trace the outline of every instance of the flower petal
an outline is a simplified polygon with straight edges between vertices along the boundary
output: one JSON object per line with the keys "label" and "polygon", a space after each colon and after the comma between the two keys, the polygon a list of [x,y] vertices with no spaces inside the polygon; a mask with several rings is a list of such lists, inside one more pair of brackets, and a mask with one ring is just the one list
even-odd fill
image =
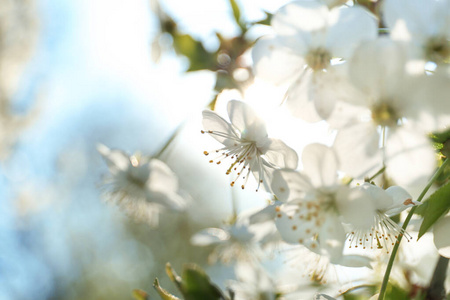
{"label": "flower petal", "polygon": [[307,192],[313,191],[313,187],[308,177],[296,171],[287,169],[281,170],[275,170],[271,186],[273,191],[280,201],[288,201],[296,199],[303,198]]}
{"label": "flower petal", "polygon": [[378,33],[377,31],[378,27],[376,18],[363,8],[359,6],[355,6],[351,7],[347,7],[335,8],[331,10],[329,18],[330,27],[329,27],[327,39],[327,49],[329,49],[334,57],[347,58],[349,59],[355,48],[363,41],[377,38]]}
{"label": "flower petal", "polygon": [[403,126],[389,133],[386,142],[386,172],[391,176],[395,183],[401,186],[406,186],[410,185],[423,184],[428,181],[428,179],[436,168],[436,155],[430,141],[426,135],[414,129],[403,125]]}
{"label": "flower petal", "polygon": [[314,186],[317,187],[334,186],[337,182],[338,159],[333,149],[321,144],[310,144],[304,148],[302,156],[302,160],[304,169],[304,173],[309,176]]}
{"label": "flower petal", "polygon": [[299,77],[289,88],[285,102],[287,107],[290,111],[294,117],[300,118],[308,122],[317,122],[323,119],[319,115],[316,110],[314,99],[314,91],[313,80],[314,72],[310,69],[306,69]]}
{"label": "flower petal", "polygon": [[434,241],[435,245],[438,250],[439,254],[445,257],[450,258],[450,233],[449,235],[450,229],[450,215],[447,215],[439,220],[435,223],[433,231],[434,237]]}
{"label": "flower petal", "polygon": [[358,187],[362,189],[367,193],[371,200],[373,205],[374,205],[375,209],[379,210],[383,212],[390,209],[394,204],[393,200],[392,195],[383,189],[375,185],[369,183],[365,183]]}
{"label": "flower petal", "polygon": [[336,204],[338,208],[339,212],[342,216],[344,221],[352,225],[356,229],[369,229],[373,224],[375,213],[375,207],[367,193],[363,189],[353,188],[352,189],[345,186],[342,186],[336,194]]}
{"label": "flower petal", "polygon": [[278,139],[270,139],[270,143],[267,150],[265,151],[264,155],[267,159],[268,162],[276,166],[281,168],[285,168],[296,169],[298,164],[298,156],[296,152],[282,141]]}
{"label": "flower petal", "polygon": [[118,171],[127,171],[127,170],[131,163],[130,162],[129,156],[122,151],[120,150],[112,150],[106,146],[102,144],[98,144],[97,147],[97,151],[101,154],[109,168],[112,173],[116,173]]}
{"label": "flower petal", "polygon": [[190,242],[192,245],[201,246],[207,246],[209,245],[221,243],[228,240],[230,236],[228,232],[222,229],[218,228],[207,228],[198,232],[191,237]]}
{"label": "flower petal", "polygon": [[202,112],[203,118],[203,127],[206,132],[210,131],[215,132],[221,134],[211,134],[216,140],[225,145],[233,145],[236,139],[239,139],[239,137],[234,129],[229,122],[228,122],[223,118],[215,112],[210,110],[205,110]]}
{"label": "flower petal", "polygon": [[259,143],[265,144],[267,139],[267,132],[264,121],[259,118],[253,109],[248,105],[241,101],[232,100],[228,102],[228,114],[231,122],[241,133],[241,138]]}
{"label": "flower petal", "polygon": [[393,216],[398,214],[405,209],[416,205],[420,205],[422,203],[415,201],[412,200],[412,197],[406,190],[399,186],[392,186],[387,189],[386,190],[386,194],[387,193],[392,197],[393,201],[392,205],[385,210],[384,213],[388,216]]}
{"label": "flower petal", "polygon": [[279,207],[275,221],[276,226],[283,240],[288,243],[297,244],[299,243],[308,246],[311,241],[316,234],[318,234],[318,229],[313,220],[307,221],[306,218],[300,218],[300,214],[298,211],[298,205],[283,205]]}
{"label": "flower petal", "polygon": [[372,269],[372,267],[370,263],[372,261],[369,257],[358,255],[343,255],[341,259],[337,264],[348,267],[356,268],[359,267],[366,267]]}
{"label": "flower petal", "polygon": [[339,158],[340,164],[340,170],[346,173],[350,176],[357,179],[361,179],[370,174],[374,173],[382,167],[382,153],[379,147],[379,139],[380,137],[376,127],[370,122],[355,122],[339,130],[333,146]]}
{"label": "flower petal", "polygon": [[150,174],[148,182],[148,189],[152,190],[164,192],[177,192],[179,187],[178,184],[178,179],[175,173],[163,162],[157,159],[151,159],[149,163],[149,168]]}
{"label": "flower petal", "polygon": [[252,57],[255,76],[259,77],[267,81],[276,85],[282,84],[290,81],[301,74],[305,64],[304,59],[296,53],[293,52],[292,49],[284,45],[280,37],[261,37],[256,43],[252,50]]}
{"label": "flower petal", "polygon": [[282,203],[278,201],[275,203],[267,206],[257,212],[253,214],[249,217],[249,223],[252,224],[262,223],[268,221],[272,221],[275,219],[276,213],[276,208]]}
{"label": "flower petal", "polygon": [[271,25],[278,34],[283,35],[297,35],[303,32],[310,32],[324,28],[327,24],[327,19],[329,11],[326,5],[318,1],[308,1],[303,0],[290,3],[282,7],[274,16],[271,22]]}
{"label": "flower petal", "polygon": [[321,228],[319,235],[319,241],[320,247],[322,254],[327,255],[330,259],[330,263],[335,263],[341,260],[343,253],[343,249],[345,241],[345,232],[343,227],[337,216],[329,216],[324,223]]}

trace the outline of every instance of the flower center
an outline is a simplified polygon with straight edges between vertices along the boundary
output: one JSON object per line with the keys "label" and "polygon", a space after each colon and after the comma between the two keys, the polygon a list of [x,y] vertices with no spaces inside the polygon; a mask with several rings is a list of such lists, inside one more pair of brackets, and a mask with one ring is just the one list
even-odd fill
{"label": "flower center", "polygon": [[306,55],[305,59],[308,66],[315,71],[326,69],[330,64],[331,57],[330,53],[326,50],[321,48],[317,48],[317,49],[312,50]]}
{"label": "flower center", "polygon": [[431,38],[430,38],[425,46],[425,55],[427,59],[436,63],[441,63],[445,61],[449,58],[450,58],[450,44],[448,40],[444,37],[433,37]]}
{"label": "flower center", "polygon": [[378,125],[391,127],[396,125],[399,120],[400,119],[396,110],[393,106],[389,104],[385,101],[382,101],[382,102],[373,106],[371,110],[372,112],[372,118],[374,122]]}
{"label": "flower center", "polygon": [[355,247],[353,248],[372,249],[385,249],[389,255],[390,250],[397,242],[397,238],[404,235],[408,242],[413,238],[401,227],[384,214],[381,212],[377,212],[374,217],[374,226],[369,230],[356,230],[349,233],[347,237],[349,244],[349,248]]}
{"label": "flower center", "polygon": [[[256,191],[258,191],[261,183],[263,183],[264,170],[263,170],[261,154],[262,154],[258,149],[256,142],[246,140],[241,138],[239,139],[227,134],[214,131],[202,131],[202,133],[208,133],[214,135],[214,134],[231,139],[234,139],[234,143],[213,151],[219,155],[215,158],[208,161],[220,165],[223,159],[229,159],[232,161],[226,172],[226,176],[230,174],[234,171],[238,173],[236,177],[229,185],[234,186],[237,180],[242,176],[244,182],[240,188],[244,189],[250,173],[252,169],[256,167],[255,171],[260,175],[257,179],[258,183],[258,187]],[[207,156],[211,153],[204,150],[203,154]]]}

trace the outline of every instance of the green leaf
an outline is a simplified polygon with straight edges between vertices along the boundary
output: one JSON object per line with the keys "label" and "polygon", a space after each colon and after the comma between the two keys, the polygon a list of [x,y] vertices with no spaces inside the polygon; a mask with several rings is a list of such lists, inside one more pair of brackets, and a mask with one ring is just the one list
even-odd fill
{"label": "green leaf", "polygon": [[438,190],[431,195],[425,203],[427,206],[424,214],[424,218],[421,226],[419,230],[419,239],[426,232],[427,232],[434,223],[443,215],[447,213],[450,208],[450,183],[443,186]]}
{"label": "green leaf", "polygon": [[183,294],[186,300],[192,300],[203,299],[214,300],[225,299],[218,287],[211,283],[209,276],[205,273],[202,269],[195,265],[186,265],[183,271],[182,277],[183,279]]}
{"label": "green leaf", "polygon": [[265,12],[266,16],[265,18],[257,22],[256,22],[252,24],[257,24],[270,26],[271,20],[273,16],[274,15],[268,12]]}
{"label": "green leaf", "polygon": [[159,282],[157,278],[156,278],[153,284],[153,285],[155,289],[158,293],[161,298],[161,299],[166,300],[180,300],[179,298],[171,294],[164,289],[159,285]]}
{"label": "green leaf", "polygon": [[195,40],[193,37],[187,34],[173,34],[173,46],[177,54],[186,56],[189,61],[189,67],[187,71],[194,71],[206,69],[208,70],[215,71],[217,68],[217,63],[216,54],[208,52],[200,41]]}
{"label": "green leaf", "polygon": [[138,300],[148,300],[149,298],[148,293],[144,291],[139,289],[135,289],[132,294],[135,299]]}
{"label": "green leaf", "polygon": [[229,0],[230,4],[232,8],[234,18],[236,23],[241,29],[244,33],[246,31],[246,27],[241,20],[241,14],[240,9],[236,1],[237,0]]}

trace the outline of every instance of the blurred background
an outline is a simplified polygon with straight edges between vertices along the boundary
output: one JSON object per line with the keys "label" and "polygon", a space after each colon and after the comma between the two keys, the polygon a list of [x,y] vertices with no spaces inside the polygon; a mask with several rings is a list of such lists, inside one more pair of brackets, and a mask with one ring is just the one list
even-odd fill
{"label": "blurred background", "polygon": [[[297,150],[312,140],[300,140],[287,129],[302,122],[271,113],[280,101],[262,102],[261,95],[280,95],[279,91],[262,89],[264,85],[253,80],[249,50],[254,41],[267,31],[268,16],[287,1],[165,0],[160,2],[145,0],[124,1],[120,0],[0,0],[0,261],[0,299],[132,299],[131,293],[134,288],[146,289],[157,300],[151,284],[157,276],[163,287],[174,290],[164,271],[165,263],[170,261],[175,269],[180,269],[184,262],[192,262],[205,266],[208,250],[191,246],[188,241],[192,234],[205,227],[218,226],[232,213],[231,198],[236,197],[239,211],[265,206],[264,194],[255,195],[253,190],[232,190],[223,172],[208,164],[201,153],[214,147],[209,138],[200,134],[202,109],[208,107],[223,111],[226,103],[220,103],[220,98],[240,98],[245,91],[269,121],[269,130],[278,131],[278,137]],[[116,207],[102,201],[102,181],[108,169],[96,149],[98,143],[123,150],[131,155],[138,151],[146,155],[156,154],[176,132],[176,137],[161,157],[178,175],[181,187],[189,197],[190,207],[184,214],[165,213],[157,229],[131,220]],[[233,273],[222,267],[209,267],[208,272],[219,285]],[[324,135],[324,143],[330,138],[326,127],[316,124],[313,131]]]}

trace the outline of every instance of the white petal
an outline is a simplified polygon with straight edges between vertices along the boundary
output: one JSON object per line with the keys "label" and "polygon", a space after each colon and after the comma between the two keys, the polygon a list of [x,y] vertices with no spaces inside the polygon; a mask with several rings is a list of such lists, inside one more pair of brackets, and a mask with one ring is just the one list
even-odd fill
{"label": "white petal", "polygon": [[297,205],[283,205],[279,207],[275,221],[276,227],[282,238],[285,242],[295,244],[305,244],[311,241],[314,235],[318,233],[318,229],[315,225],[313,221],[308,221],[300,219]]}
{"label": "white petal", "polygon": [[231,122],[241,133],[241,138],[252,141],[265,143],[267,139],[267,132],[264,121],[259,118],[253,109],[248,105],[241,101],[232,100],[228,102],[228,114]]}
{"label": "white petal", "polygon": [[392,206],[388,207],[384,212],[387,216],[392,216],[398,214],[405,209],[416,205],[420,205],[422,203],[415,201],[413,201],[411,196],[406,190],[399,186],[392,186],[385,190],[392,197],[393,201],[393,202]]}
{"label": "white petal", "polygon": [[314,102],[316,111],[319,116],[323,119],[329,118],[335,107],[337,96],[336,98],[336,94],[335,83],[338,88],[340,84],[336,84],[338,79],[335,77],[333,72],[314,72],[312,79],[310,90],[311,91],[310,96]]}
{"label": "white petal", "polygon": [[435,223],[433,231],[434,237],[434,241],[435,245],[438,250],[439,254],[445,257],[450,258],[450,233],[449,235],[450,229],[450,215],[447,215],[439,220]]}
{"label": "white petal", "polygon": [[282,141],[277,139],[270,139],[270,143],[267,149],[264,154],[267,159],[267,161],[276,166],[281,168],[285,168],[296,169],[298,164],[298,156],[296,152]]}
{"label": "white petal", "polygon": [[327,255],[330,259],[330,263],[335,263],[341,260],[342,256],[342,253],[345,241],[345,232],[343,227],[337,216],[329,216],[323,225],[319,234],[319,241],[320,247],[322,254]]}
{"label": "white petal", "polygon": [[402,45],[384,37],[375,40],[362,43],[355,51],[353,56],[349,61],[349,74],[352,82],[364,92],[368,94],[375,99],[379,99],[383,97],[387,97],[391,98],[398,93],[399,84],[405,76],[405,65],[407,56]]}
{"label": "white petal", "polygon": [[391,208],[394,204],[394,202],[391,194],[379,187],[375,185],[369,183],[365,183],[357,188],[359,188],[363,189],[366,193],[367,193],[376,209],[384,212],[385,211]]}
{"label": "white petal", "polygon": [[344,255],[338,263],[340,265],[353,268],[362,267],[372,268],[370,262],[372,261],[369,257],[358,255]]}
{"label": "white petal", "polygon": [[157,159],[151,159],[149,163],[150,175],[148,182],[148,189],[152,190],[164,192],[178,192],[178,179],[175,173],[163,162]]}
{"label": "white petal", "polygon": [[108,166],[111,172],[116,173],[114,172],[121,171],[126,171],[131,163],[129,157],[123,151],[117,150],[112,150],[106,146],[102,144],[98,144],[97,147],[98,152],[101,154]]}
{"label": "white petal", "polygon": [[379,139],[380,137],[376,127],[372,122],[357,122],[339,130],[333,146],[339,158],[340,164],[340,170],[357,179],[361,179],[368,175],[372,175],[382,167],[382,153],[379,147]]}
{"label": "white petal", "polygon": [[283,170],[275,170],[272,182],[272,190],[276,195],[280,201],[287,201],[296,199],[304,197],[306,193],[310,192],[314,189],[308,177],[296,171],[292,170],[285,169]]}
{"label": "white petal", "polygon": [[356,188],[351,189],[343,186],[338,191],[336,195],[336,204],[338,208],[339,212],[342,216],[345,222],[351,224],[354,228],[361,229],[366,229],[370,228],[373,224],[375,213],[375,207],[370,198],[364,190]]}
{"label": "white petal", "polygon": [[304,59],[298,54],[293,52],[291,48],[285,46],[280,38],[272,37],[261,37],[256,43],[252,50],[252,56],[255,76],[277,85],[289,82],[301,74],[305,64]]}
{"label": "white petal", "polygon": [[222,229],[216,228],[208,228],[202,230],[195,234],[191,237],[190,241],[192,245],[201,246],[206,246],[214,244],[221,243],[229,239],[230,237],[229,233]]}
{"label": "white petal", "polygon": [[249,217],[249,223],[252,224],[262,223],[268,221],[274,220],[276,215],[276,207],[278,207],[281,203],[282,202],[277,202],[279,203],[272,204],[265,207],[257,212],[253,214]]}
{"label": "white petal", "polygon": [[169,192],[151,191],[147,191],[146,198],[148,202],[160,204],[162,206],[168,209],[175,211],[181,211],[185,210],[186,206],[186,200],[175,192]]}
{"label": "white petal", "polygon": [[316,122],[322,120],[322,119],[317,112],[314,101],[314,95],[313,78],[314,72],[310,69],[306,69],[302,75],[291,85],[287,93],[287,97],[285,101],[287,107],[290,111],[294,117],[300,118],[308,122]]}
{"label": "white petal", "polygon": [[333,149],[321,144],[310,144],[304,148],[302,156],[302,160],[304,168],[304,173],[308,175],[312,182],[315,187],[334,186],[337,182],[338,159]]}
{"label": "white petal", "polygon": [[425,135],[412,128],[403,126],[393,132],[389,132],[386,143],[386,157],[387,171],[388,175],[392,177],[396,184],[401,186],[405,186],[417,184],[424,184],[432,174],[436,166],[436,155],[431,143]]}
{"label": "white petal", "polygon": [[235,129],[231,125],[231,124],[224,119],[219,115],[217,113],[210,110],[205,110],[202,112],[203,116],[203,127],[206,132],[211,131],[225,134],[231,138],[224,137],[221,135],[211,134],[216,140],[225,145],[232,145],[235,143],[235,139],[239,139],[239,137],[236,133]]}
{"label": "white petal", "polygon": [[303,0],[290,3],[281,8],[273,17],[271,24],[277,34],[286,35],[297,35],[303,32],[311,32],[325,27],[329,11],[327,6],[318,1],[308,1]]}
{"label": "white petal", "polygon": [[351,55],[356,47],[363,41],[374,39],[377,37],[378,23],[375,17],[369,14],[369,12],[359,6],[355,6],[351,7],[334,8],[330,13],[329,20],[331,26],[328,31],[327,45],[326,49],[330,49],[333,57],[350,58]]}

